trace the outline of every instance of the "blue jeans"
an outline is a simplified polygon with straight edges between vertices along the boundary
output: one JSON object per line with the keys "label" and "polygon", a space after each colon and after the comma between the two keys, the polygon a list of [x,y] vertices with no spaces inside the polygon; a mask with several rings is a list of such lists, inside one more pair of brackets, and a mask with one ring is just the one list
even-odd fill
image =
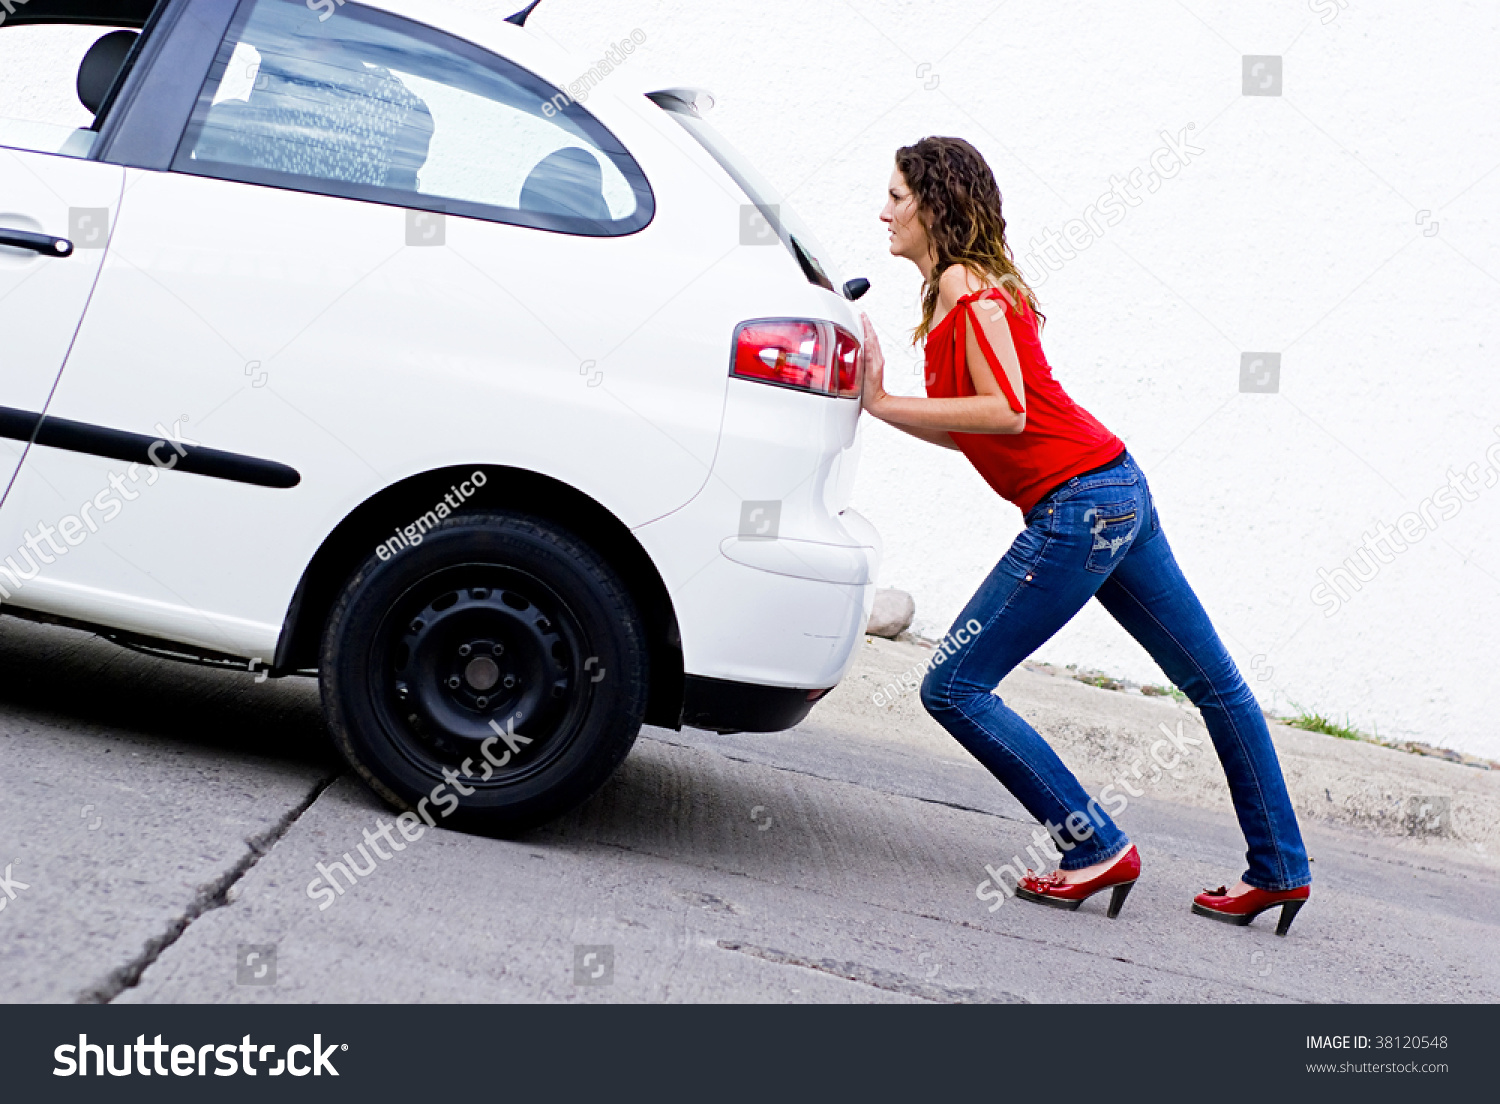
{"label": "blue jeans", "polygon": [[[1042,736],[992,692],[1009,672],[1066,624],[1093,596],[1142,645],[1169,678],[1198,707],[1225,772],[1238,819],[1248,845],[1245,883],[1267,891],[1287,890],[1310,883],[1310,871],[1300,831],[1263,713],[1172,556],[1143,473],[1127,453],[1123,464],[1109,470],[1072,479],[1050,493],[1025,516],[1026,527],[954,622],[948,659],[929,670],[920,695],[927,711],[994,775],[1052,835],[1062,853],[1061,868],[1072,871],[1111,858],[1129,844],[1098,799],[1092,799]],[[1119,813],[1122,794],[1105,800]]]}

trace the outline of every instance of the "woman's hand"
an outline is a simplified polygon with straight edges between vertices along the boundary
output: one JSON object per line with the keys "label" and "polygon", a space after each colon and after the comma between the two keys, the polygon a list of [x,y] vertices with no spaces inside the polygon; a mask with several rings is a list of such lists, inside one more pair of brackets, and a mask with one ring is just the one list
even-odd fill
{"label": "woman's hand", "polygon": [[949,433],[941,429],[918,428],[891,419],[892,407],[904,403],[929,403],[927,399],[894,399],[885,391],[883,382],[884,362],[877,335],[867,315],[861,314],[864,338],[860,356],[862,373],[862,408],[873,416],[916,438],[954,450],[959,448]]}
{"label": "woman's hand", "polygon": [[888,397],[883,384],[884,359],[876,333],[867,315],[861,314],[864,338],[861,350],[862,394],[862,408],[879,418],[876,407]]}

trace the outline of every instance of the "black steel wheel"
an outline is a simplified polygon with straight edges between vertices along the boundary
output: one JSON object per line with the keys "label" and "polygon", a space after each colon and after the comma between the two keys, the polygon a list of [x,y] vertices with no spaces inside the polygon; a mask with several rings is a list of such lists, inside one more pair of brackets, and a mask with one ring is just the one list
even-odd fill
{"label": "black steel wheel", "polygon": [[454,516],[385,561],[372,556],[346,585],[325,628],[320,669],[325,714],[336,742],[356,771],[389,803],[443,826],[505,835],[539,825],[577,805],[598,789],[627,754],[641,725],[649,679],[647,652],[639,616],[623,583],[598,553],[562,528],[535,517],[489,513]]}

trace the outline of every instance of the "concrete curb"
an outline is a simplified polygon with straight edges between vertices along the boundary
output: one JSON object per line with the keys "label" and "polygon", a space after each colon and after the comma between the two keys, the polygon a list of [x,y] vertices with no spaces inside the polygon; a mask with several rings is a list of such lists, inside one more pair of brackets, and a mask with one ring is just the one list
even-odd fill
{"label": "concrete curb", "polygon": [[[1437,758],[1294,728],[1272,721],[1271,728],[1298,815],[1307,820],[1353,828],[1416,851],[1434,851],[1500,867],[1500,775]],[[1232,811],[1222,772],[1195,707],[1166,698],[1121,693],[1084,684],[1062,669],[1027,663],[1010,675],[999,688],[1000,695],[1047,738],[1092,793],[1124,776],[1156,799]],[[866,638],[852,673],[818,706],[813,718],[824,727],[907,745],[919,745],[940,758],[968,757],[925,712],[915,689],[933,649],[923,643]],[[1164,771],[1151,760],[1151,747],[1180,725],[1186,739],[1201,739],[1172,771]]]}

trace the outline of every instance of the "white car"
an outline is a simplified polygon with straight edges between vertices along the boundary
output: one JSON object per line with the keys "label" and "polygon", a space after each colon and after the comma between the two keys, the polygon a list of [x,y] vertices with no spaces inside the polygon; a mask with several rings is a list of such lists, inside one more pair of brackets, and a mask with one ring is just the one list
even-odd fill
{"label": "white car", "polygon": [[557,815],[592,793],[626,755],[641,725],[769,732],[793,726],[848,670],[872,603],[880,540],[848,504],[857,456],[859,280],[837,286],[822,248],[701,118],[704,94],[634,85],[623,41],[603,68],[568,57],[522,26],[435,0],[14,0],[4,5],[0,34],[36,34],[41,24],[94,24],[102,32],[77,71],[77,91],[95,122],[73,130],[14,116],[0,122],[0,595],[6,613],[81,627],[150,653],[279,675],[317,674],[332,736],[359,774],[392,805],[478,831],[517,831]]}

